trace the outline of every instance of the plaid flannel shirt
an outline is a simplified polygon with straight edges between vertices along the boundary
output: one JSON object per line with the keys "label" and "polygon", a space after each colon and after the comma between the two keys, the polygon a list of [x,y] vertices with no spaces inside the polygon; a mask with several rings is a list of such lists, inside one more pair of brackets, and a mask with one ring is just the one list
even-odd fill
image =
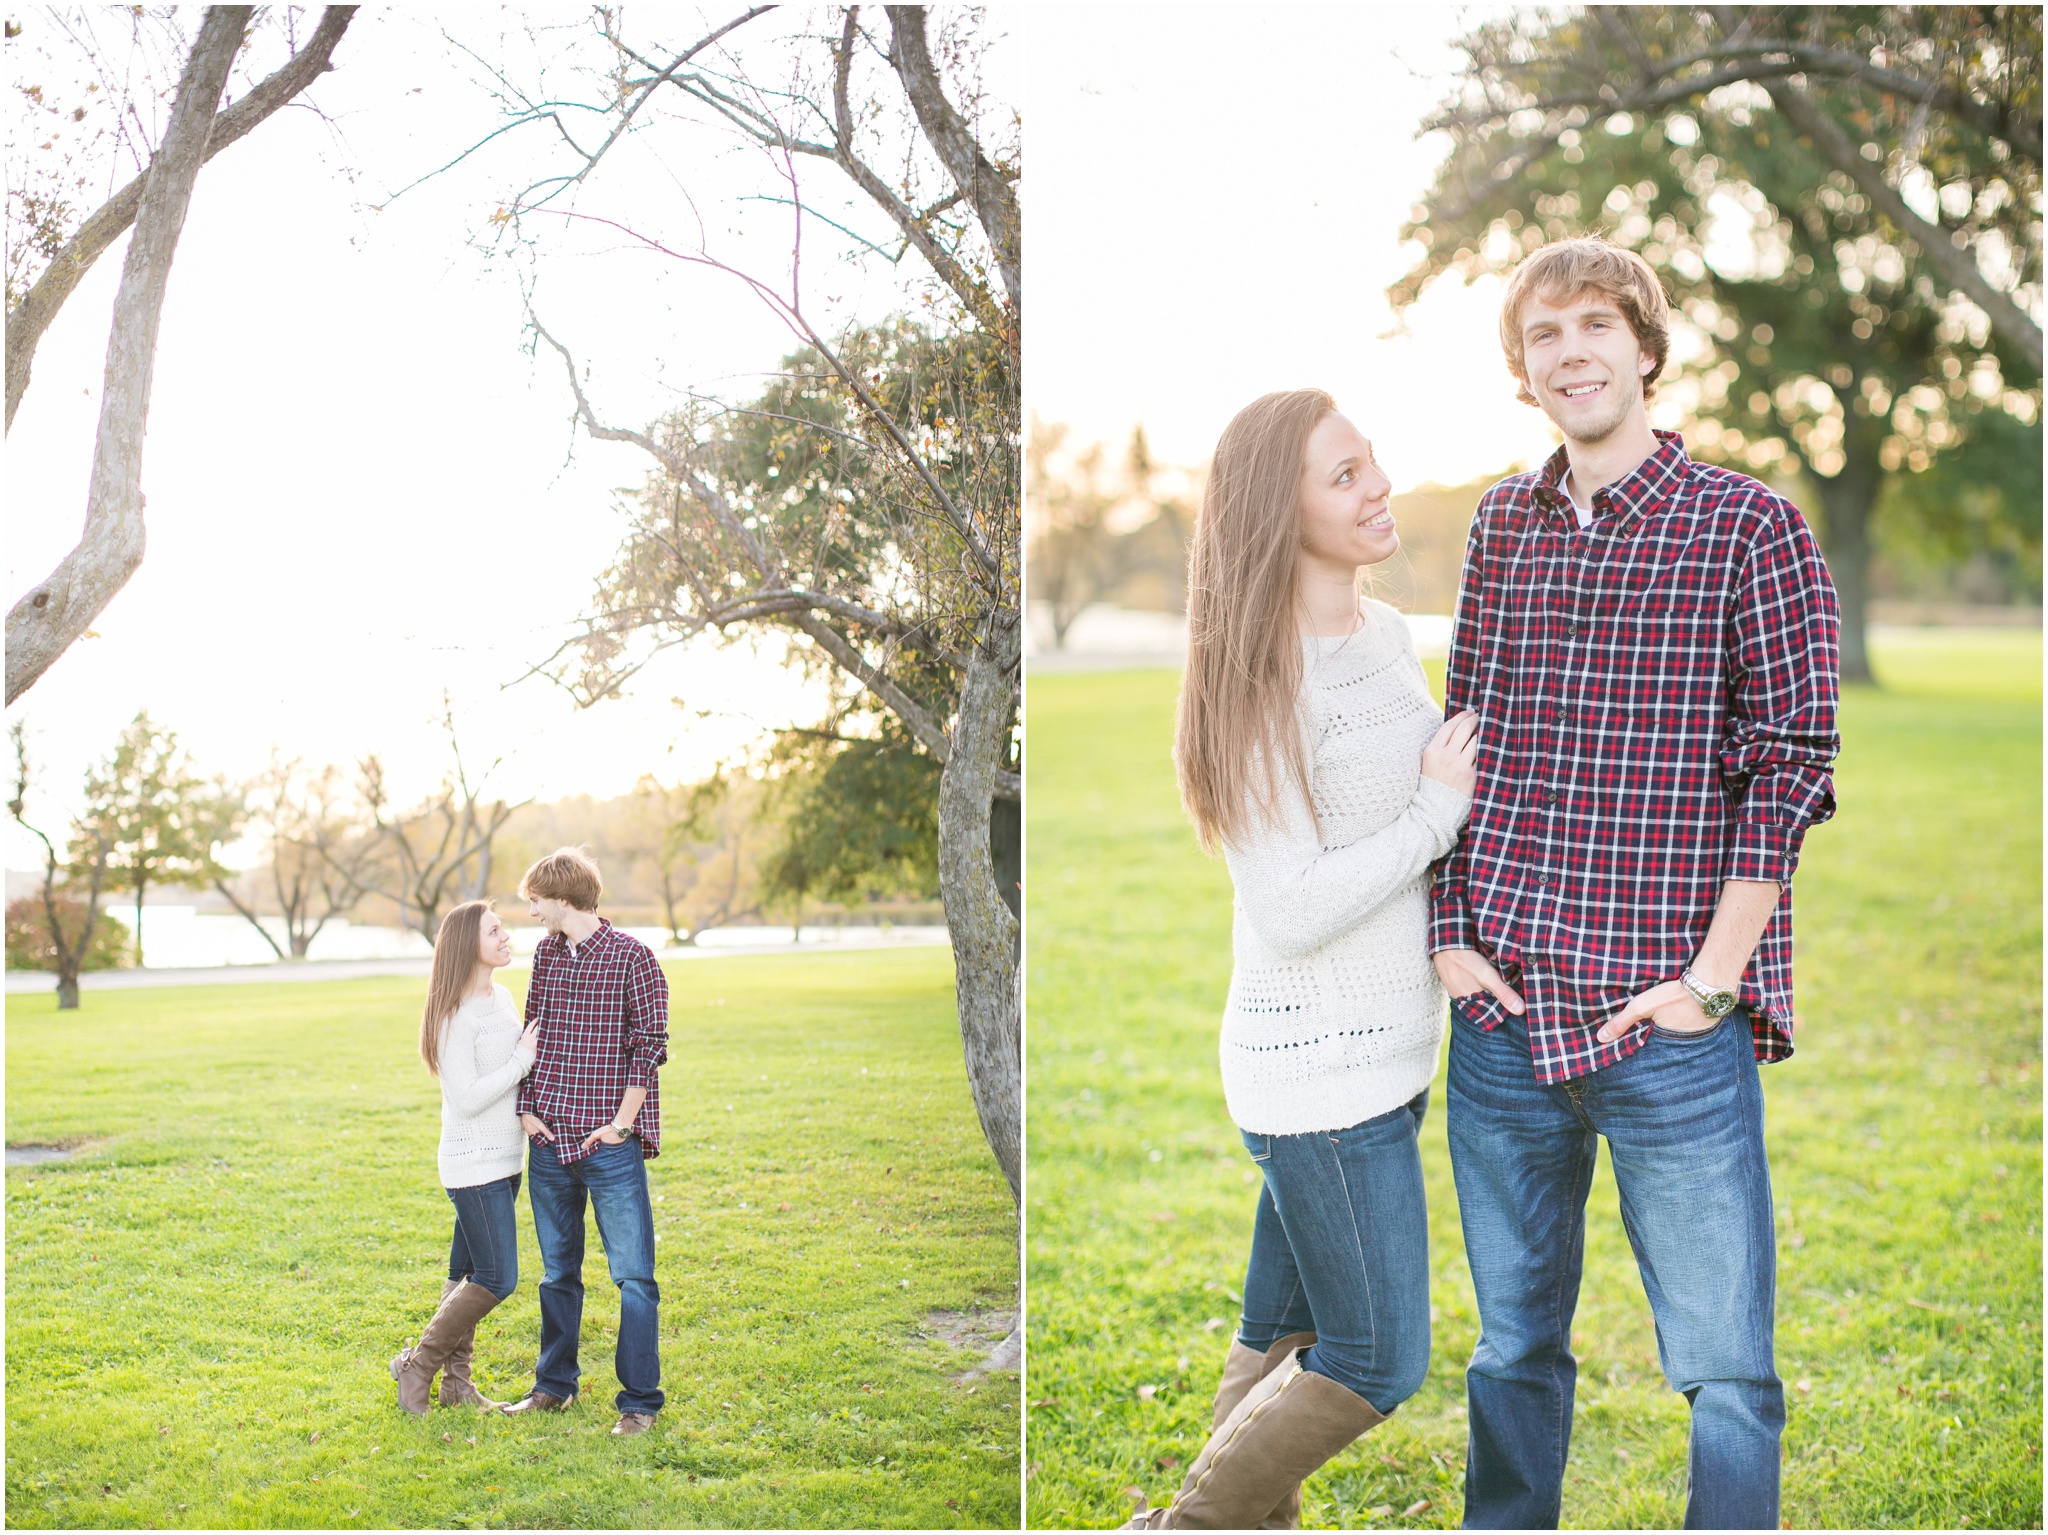
{"label": "plaid flannel shirt", "polygon": [[[1835,593],[1815,540],[1797,509],[1752,478],[1690,460],[1676,434],[1658,432],[1659,449],[1627,476],[1593,495],[1594,523],[1582,530],[1559,483],[1569,463],[1562,448],[1538,471],[1507,478],[1484,496],[1471,527],[1448,666],[1447,708],[1475,708],[1482,721],[1477,792],[1466,832],[1435,870],[1430,949],[1469,948],[1489,957],[1524,996],[1536,1079],[1547,1084],[1577,1077],[1626,1057],[1649,1039],[1647,1020],[1608,1045],[1595,1032],[1636,994],[1679,975],[1704,940],[1725,880],[1778,881],[1784,890],[1740,985],[1760,1062],[1792,1054],[1792,877],[1805,829],[1834,813],[1831,764],[1838,751],[1838,614]],[[1466,1010],[1487,1029],[1500,1022],[1501,1004],[1483,993]]]}
{"label": "plaid flannel shirt", "polygon": [[591,1132],[613,1121],[627,1087],[645,1087],[646,1097],[634,1127],[646,1159],[659,1154],[660,1130],[658,1068],[666,1061],[668,984],[650,949],[601,918],[598,931],[572,952],[564,936],[550,933],[536,949],[525,1009],[526,1023],[542,1022],[536,1064],[518,1088],[516,1110],[540,1118],[555,1135],[554,1148],[563,1164],[588,1156],[581,1143]]}

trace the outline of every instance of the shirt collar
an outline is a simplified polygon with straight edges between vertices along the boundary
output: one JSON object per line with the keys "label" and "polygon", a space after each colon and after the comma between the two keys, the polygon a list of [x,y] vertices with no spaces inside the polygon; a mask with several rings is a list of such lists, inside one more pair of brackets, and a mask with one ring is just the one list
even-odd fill
{"label": "shirt collar", "polygon": [[[596,931],[576,949],[575,953],[578,958],[599,951],[613,929],[608,919],[601,917]],[[550,933],[544,941],[554,945],[561,954],[567,955],[572,951],[565,933]]]}
{"label": "shirt collar", "polygon": [[[1614,514],[1610,527],[1621,532],[1660,509],[1674,495],[1689,471],[1690,461],[1679,433],[1652,429],[1658,444],[1657,450],[1619,480],[1598,489],[1591,499],[1596,515],[1605,511]],[[1545,463],[1539,473],[1537,505],[1543,512],[1570,529],[1578,525],[1570,498],[1561,487],[1570,463],[1566,449],[1561,445]]]}

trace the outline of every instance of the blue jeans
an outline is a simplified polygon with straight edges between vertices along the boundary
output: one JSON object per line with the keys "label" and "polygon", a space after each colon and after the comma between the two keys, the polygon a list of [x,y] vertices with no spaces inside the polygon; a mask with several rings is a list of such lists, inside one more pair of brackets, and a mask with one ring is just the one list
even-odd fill
{"label": "blue jeans", "polygon": [[645,1165],[639,1139],[630,1137],[617,1146],[599,1144],[589,1156],[565,1166],[549,1144],[533,1144],[529,1160],[529,1190],[544,1273],[540,1286],[541,1342],[535,1389],[566,1401],[580,1390],[578,1352],[584,1295],[583,1274],[586,1200],[595,1216],[611,1277],[622,1295],[614,1368],[622,1388],[614,1400],[618,1411],[654,1414],[664,1405],[658,1347],[658,1287],[654,1278],[654,1231]]}
{"label": "blue jeans", "polygon": [[1430,1344],[1426,1202],[1416,1138],[1429,1098],[1427,1089],[1407,1104],[1343,1130],[1286,1135],[1240,1134],[1264,1178],[1245,1281],[1240,1343],[1262,1352],[1290,1332],[1314,1331],[1318,1339],[1302,1365],[1352,1390],[1385,1415],[1418,1390],[1426,1374]]}
{"label": "blue jeans", "polygon": [[1537,1083],[1526,1028],[1490,998],[1454,1000],[1448,1079],[1448,1135],[1482,1331],[1468,1371],[1469,1433],[1464,1528],[1556,1528],[1571,1427],[1576,1366],[1569,1344],[1583,1261],[1584,1213],[1600,1135],[1607,1137],[1624,1225],[1652,1308],[1662,1372],[1692,1405],[1686,1529],[1777,1529],[1783,1390],[1774,1368],[1775,1241],[1760,1084],[1746,1012],[1740,1009],[1700,1034],[1654,1029],[1648,1042],[1624,1060],[1566,1083]]}
{"label": "blue jeans", "polygon": [[518,1245],[516,1231],[516,1198],[522,1175],[515,1173],[505,1178],[477,1186],[446,1189],[456,1213],[448,1267],[449,1280],[467,1279],[494,1294],[502,1302],[516,1289],[518,1277]]}

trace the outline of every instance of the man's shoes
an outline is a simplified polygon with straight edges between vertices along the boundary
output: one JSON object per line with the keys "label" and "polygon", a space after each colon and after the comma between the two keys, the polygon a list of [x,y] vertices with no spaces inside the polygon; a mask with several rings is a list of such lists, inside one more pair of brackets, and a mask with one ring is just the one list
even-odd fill
{"label": "man's shoes", "polygon": [[574,1399],[573,1395],[568,1399],[557,1398],[545,1392],[534,1390],[518,1401],[503,1406],[501,1410],[505,1415],[521,1415],[539,1412],[560,1412],[570,1406]]}
{"label": "man's shoes", "polygon": [[611,1432],[613,1436],[636,1436],[651,1430],[655,1421],[655,1415],[651,1414],[631,1412],[623,1412]]}

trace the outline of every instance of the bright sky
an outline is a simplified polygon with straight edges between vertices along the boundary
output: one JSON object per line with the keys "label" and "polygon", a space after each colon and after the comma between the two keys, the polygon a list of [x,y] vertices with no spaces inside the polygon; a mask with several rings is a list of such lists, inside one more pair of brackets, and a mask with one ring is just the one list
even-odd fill
{"label": "bright sky", "polygon": [[[579,712],[546,680],[510,684],[568,633],[622,533],[612,490],[639,484],[649,464],[639,449],[572,433],[563,367],[553,354],[526,355],[515,271],[480,254],[489,216],[511,190],[564,163],[546,127],[530,128],[377,211],[395,189],[446,162],[500,123],[480,76],[441,30],[487,60],[533,56],[511,10],[363,8],[313,95],[327,118],[287,108],[204,169],[180,243],[164,312],[143,474],[149,538],[146,562],[94,627],[8,714],[27,718],[49,796],[35,809],[58,832],[82,774],[141,707],[177,731],[204,771],[255,772],[275,744],[317,763],[381,751],[404,793],[431,786],[447,758],[432,722],[451,693],[472,764],[506,757],[491,783],[516,797],[624,793],[643,772],[692,777],[771,726],[814,721],[823,703],[764,646],[672,652],[640,677],[625,700]],[[793,344],[788,331],[732,280],[636,250],[607,229],[563,226],[536,285],[541,317],[587,368],[591,403],[610,424],[641,428],[688,390],[744,396]],[[125,244],[105,254],[43,339],[6,451],[9,604],[54,566],[81,530],[108,324]],[[762,157],[725,134],[679,126],[621,145],[577,205],[688,246],[703,229],[713,251],[777,274],[788,264],[787,209],[749,198],[778,193]],[[823,315],[876,315],[898,305],[891,269],[833,262],[846,240],[814,222],[805,233],[806,298]],[[829,166],[805,168],[807,197],[831,217],[877,239],[889,233]],[[741,10],[675,6],[639,15],[643,35],[680,47]],[[778,10],[735,36],[758,66],[809,14]],[[35,866],[35,845],[10,827],[8,866]],[[590,34],[566,9],[546,47]],[[1016,81],[993,79],[998,99],[1017,100]],[[554,92],[587,87],[558,74]]]}
{"label": "bright sky", "polygon": [[1439,283],[1407,317],[1407,334],[1397,335],[1384,290],[1415,264],[1397,232],[1448,147],[1439,136],[1417,141],[1416,124],[1443,99],[1456,57],[1446,44],[1494,7],[1423,6],[1034,9],[1030,28],[1028,401],[1038,419],[1072,425],[1070,442],[1123,444],[1141,421],[1160,462],[1199,466],[1234,411],[1267,390],[1323,386],[1373,440],[1397,487],[1466,481],[1548,453],[1556,440],[1540,413],[1517,402],[1496,341],[1497,286]]}

